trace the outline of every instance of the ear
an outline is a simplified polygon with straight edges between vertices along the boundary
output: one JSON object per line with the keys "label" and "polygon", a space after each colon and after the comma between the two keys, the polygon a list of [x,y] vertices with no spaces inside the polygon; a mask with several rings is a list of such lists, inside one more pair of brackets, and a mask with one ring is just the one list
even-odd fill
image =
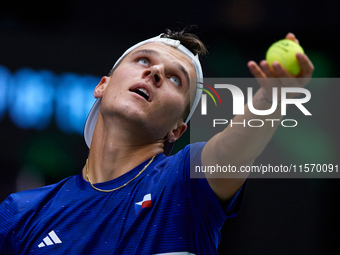
{"label": "ear", "polygon": [[108,84],[110,80],[110,77],[105,76],[103,77],[102,78],[99,83],[96,87],[94,91],[94,97],[96,98],[100,98],[102,97],[106,87],[107,87]]}
{"label": "ear", "polygon": [[186,130],[187,129],[187,125],[183,122],[181,121],[175,129],[173,129],[167,133],[166,138],[168,142],[172,143],[178,140]]}

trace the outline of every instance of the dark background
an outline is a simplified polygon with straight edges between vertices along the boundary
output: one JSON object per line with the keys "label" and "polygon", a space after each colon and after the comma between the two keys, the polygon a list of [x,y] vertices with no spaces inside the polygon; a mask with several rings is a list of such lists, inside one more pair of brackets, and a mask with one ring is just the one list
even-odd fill
{"label": "dark background", "polygon": [[[0,65],[6,67],[12,75],[27,67],[35,71],[49,70],[59,77],[65,73],[74,73],[78,75],[91,75],[99,80],[101,76],[106,75],[114,63],[127,48],[140,41],[159,34],[166,28],[182,28],[188,25],[198,25],[194,31],[208,47],[209,54],[201,60],[205,77],[251,77],[246,65],[248,60],[260,61],[264,58],[266,50],[273,42],[282,38],[290,31],[295,33],[316,67],[314,77],[339,77],[337,61],[340,52],[338,34],[340,22],[338,1],[298,1],[294,0],[278,1],[261,0],[199,1],[86,1],[75,0],[65,1],[23,1],[16,0],[0,3]],[[222,239],[219,248],[221,254],[328,254],[333,253],[339,238],[338,200],[339,196],[339,179],[250,179],[242,209],[237,217],[227,220],[222,231]],[[0,174],[0,200],[17,191],[54,183],[81,170],[87,157],[88,150],[81,135],[76,132],[60,131],[53,116],[47,127],[39,130],[32,128],[18,128],[6,111],[0,118]],[[337,160],[339,155],[339,139],[336,135],[335,123],[326,123],[334,128],[331,133],[313,132],[308,139],[312,141],[321,137],[328,137],[334,145],[331,160]],[[279,136],[270,143],[265,152],[290,154],[289,142],[293,148],[301,141],[288,141],[285,148]],[[328,103],[321,106],[324,111],[332,112],[336,117],[338,108],[336,95],[321,94]],[[325,149],[322,141],[312,146],[321,152]],[[177,146],[176,151],[184,146],[188,139],[187,135]],[[316,100],[315,105],[319,104],[320,100]]]}

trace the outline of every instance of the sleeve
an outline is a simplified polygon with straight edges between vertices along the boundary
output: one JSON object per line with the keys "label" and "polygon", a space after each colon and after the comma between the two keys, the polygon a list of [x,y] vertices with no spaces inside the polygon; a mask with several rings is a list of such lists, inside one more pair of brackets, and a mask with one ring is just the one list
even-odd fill
{"label": "sleeve", "polygon": [[0,254],[7,254],[5,255],[11,254],[15,254],[15,236],[15,232],[14,230],[17,219],[17,214],[18,212],[15,200],[14,201],[13,195],[10,195],[9,197],[0,204]]}
{"label": "sleeve", "polygon": [[217,224],[223,223],[229,217],[233,217],[237,215],[241,207],[247,183],[247,180],[234,196],[225,203],[221,204],[214,193],[204,175],[198,176],[190,175],[190,172],[194,170],[196,166],[202,166],[201,158],[201,154],[205,143],[190,144],[190,150],[187,154],[186,159],[186,170],[184,174],[184,181],[191,198],[194,207],[198,212],[200,214],[209,219]]}

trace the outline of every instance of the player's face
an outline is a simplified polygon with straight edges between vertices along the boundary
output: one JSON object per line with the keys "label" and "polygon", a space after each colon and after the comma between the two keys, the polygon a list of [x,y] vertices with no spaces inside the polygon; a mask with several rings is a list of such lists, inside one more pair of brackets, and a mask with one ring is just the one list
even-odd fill
{"label": "player's face", "polygon": [[150,43],[140,46],[134,50],[125,57],[109,79],[105,88],[102,103],[102,109],[106,109],[107,113],[113,113],[117,116],[121,116],[125,119],[131,120],[133,123],[137,123],[139,127],[149,131],[151,135],[161,138],[165,136],[169,131],[179,126],[184,124],[183,115],[185,109],[190,100],[190,88],[194,94],[196,86],[189,86],[195,81],[196,77],[195,69],[190,59],[175,48],[166,45],[162,43]]}

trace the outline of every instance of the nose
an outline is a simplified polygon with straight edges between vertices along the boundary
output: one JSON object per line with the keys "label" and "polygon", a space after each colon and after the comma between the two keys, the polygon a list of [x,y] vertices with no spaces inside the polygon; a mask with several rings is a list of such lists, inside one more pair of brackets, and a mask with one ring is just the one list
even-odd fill
{"label": "nose", "polygon": [[150,78],[154,84],[154,85],[158,87],[162,84],[163,80],[163,69],[164,69],[162,65],[154,65],[152,66],[143,72],[143,78]]}

